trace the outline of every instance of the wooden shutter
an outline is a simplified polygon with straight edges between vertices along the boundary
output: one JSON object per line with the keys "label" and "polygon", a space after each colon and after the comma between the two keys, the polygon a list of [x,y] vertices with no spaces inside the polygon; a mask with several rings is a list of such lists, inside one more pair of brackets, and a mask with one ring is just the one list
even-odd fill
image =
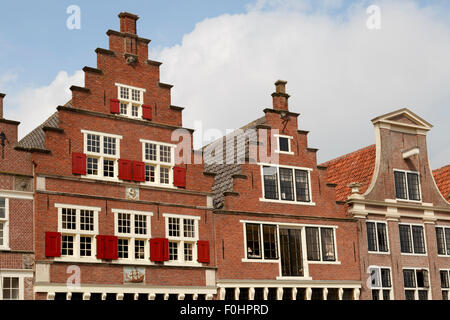
{"label": "wooden shutter", "polygon": [[110,99],[110,112],[114,114],[120,114],[120,101],[117,99]]}
{"label": "wooden shutter", "polygon": [[122,180],[131,181],[132,179],[132,162],[133,161],[120,159],[118,162],[119,166],[119,179]]}
{"label": "wooden shutter", "polygon": [[46,232],[45,237],[46,241],[45,242],[45,256],[48,257],[60,257],[61,255],[61,234],[56,232]]}
{"label": "wooden shutter", "polygon": [[109,260],[117,260],[118,258],[118,238],[115,236],[104,236],[101,235],[97,236],[97,257],[98,259]]}
{"label": "wooden shutter", "polygon": [[150,260],[154,262],[160,262],[167,261],[169,260],[168,239],[158,238],[153,238],[155,239],[150,239]]}
{"label": "wooden shutter", "polygon": [[133,175],[133,181],[140,182],[145,182],[145,164],[146,163],[142,162],[133,161],[133,171],[132,169]]}
{"label": "wooden shutter", "polygon": [[86,155],[81,153],[72,153],[72,173],[76,175],[86,175]]}
{"label": "wooden shutter", "polygon": [[209,242],[207,241],[198,241],[197,244],[198,262],[203,263],[210,263],[210,253]]}
{"label": "wooden shutter", "polygon": [[173,168],[174,176],[174,186],[182,188],[185,188],[186,186],[186,169],[183,167],[175,167]]}
{"label": "wooden shutter", "polygon": [[148,105],[142,105],[142,118],[146,120],[152,120],[152,107]]}

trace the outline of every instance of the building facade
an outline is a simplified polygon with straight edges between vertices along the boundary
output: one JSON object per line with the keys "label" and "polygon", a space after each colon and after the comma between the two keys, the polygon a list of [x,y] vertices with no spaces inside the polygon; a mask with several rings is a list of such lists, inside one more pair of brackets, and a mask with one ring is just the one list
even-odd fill
{"label": "building facade", "polygon": [[180,130],[191,140],[192,130],[182,128],[182,108],[171,105],[171,86],[160,82],[159,69],[161,63],[148,60],[148,40],[136,35],[137,16],[127,13],[120,13],[120,32],[109,30],[109,49],[97,49],[97,68],[85,67],[85,87],[71,87],[72,99],[66,105],[58,107],[56,112],[43,124],[19,142],[18,147],[31,151],[34,165],[35,192],[34,197],[35,299],[75,299],[79,300],[132,299],[212,299],[216,291],[215,282],[216,264],[213,253],[213,221],[209,201],[213,177],[204,173],[202,165],[195,165],[191,144],[181,157],[176,157],[180,152],[172,138],[174,132]]}
{"label": "building facade", "polygon": [[349,214],[358,220],[359,245],[361,277],[369,279],[363,283],[361,299],[388,300],[449,300],[450,242],[450,203],[443,197],[449,185],[448,172],[443,168],[434,172],[436,180],[429,165],[426,138],[431,125],[408,109],[402,109],[371,120],[375,128],[376,144],[322,164],[328,167],[328,182],[337,184],[338,200],[346,201]]}
{"label": "building facade", "polygon": [[326,168],[317,165],[316,154],[318,150],[308,147],[306,131],[298,130],[298,114],[289,111],[287,95],[284,81],[278,81],[273,96],[273,108],[264,109],[265,115],[231,134],[205,147],[205,162],[207,170],[216,173],[215,184],[213,189],[215,196],[214,211],[218,273],[217,272],[218,299],[225,300],[327,300],[358,299],[361,286],[361,276],[359,272],[359,252],[357,232],[357,220],[349,217],[344,204],[335,202],[335,185],[326,182]]}
{"label": "building facade", "polygon": [[33,266],[34,262],[33,247],[33,168],[31,160],[31,154],[25,151],[19,151],[14,149],[17,143],[19,122],[3,119],[3,104],[4,94],[0,94],[0,214],[0,300],[33,299]]}

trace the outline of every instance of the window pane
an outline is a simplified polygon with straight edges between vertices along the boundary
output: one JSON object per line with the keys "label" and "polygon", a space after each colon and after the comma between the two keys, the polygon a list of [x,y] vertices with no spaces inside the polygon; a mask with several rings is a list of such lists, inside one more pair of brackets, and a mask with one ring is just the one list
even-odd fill
{"label": "window pane", "polygon": [[322,253],[323,262],[324,261],[335,261],[335,257],[334,238],[334,232],[332,228],[321,228]]}
{"label": "window pane", "polygon": [[180,220],[179,218],[175,218],[169,217],[168,222],[169,226],[169,237],[179,237],[180,235]]}
{"label": "window pane", "polygon": [[142,101],[141,100],[141,91],[139,90],[134,89],[130,90],[132,91],[132,100],[138,102]]}
{"label": "window pane", "polygon": [[131,232],[131,215],[129,214],[122,213],[118,213],[118,233],[126,234],[130,234]]}
{"label": "window pane", "polygon": [[412,247],[410,230],[410,226],[406,225],[399,225],[400,238],[401,250],[402,253],[412,253]]}
{"label": "window pane", "polygon": [[127,109],[128,105],[125,103],[120,103],[120,114],[122,114],[126,115],[127,113]]}
{"label": "window pane", "polygon": [[5,198],[0,198],[0,219],[1,219],[6,217],[5,213],[6,205]]}
{"label": "window pane", "polygon": [[191,243],[184,243],[184,260],[187,261],[193,261],[193,244]]}
{"label": "window pane", "polygon": [[155,182],[155,166],[146,165],[145,167],[146,181],[149,182]]}
{"label": "window pane", "polygon": [[87,174],[90,175],[98,175],[98,160],[99,159],[95,158],[88,157],[87,160]]}
{"label": "window pane", "polygon": [[137,214],[134,216],[135,220],[135,234],[142,235],[146,235],[147,233],[147,219],[145,215],[141,215]]}
{"label": "window pane", "polygon": [[406,184],[405,173],[403,172],[399,172],[395,171],[394,173],[395,187],[396,194],[396,198],[401,199],[407,199],[406,188]]}
{"label": "window pane", "polygon": [[62,229],[69,230],[75,230],[76,228],[76,210],[74,209],[69,209],[63,208],[62,211]]}
{"label": "window pane", "polygon": [[129,255],[128,256],[129,248],[129,243],[128,239],[118,239],[118,257],[122,259],[128,259]]}
{"label": "window pane", "polygon": [[87,134],[87,151],[90,152],[96,153],[100,153],[100,137],[99,135]]}
{"label": "window pane", "polygon": [[83,231],[94,231],[94,211],[86,210],[81,210],[80,213],[80,229]]}
{"label": "window pane", "polygon": [[278,258],[277,251],[277,227],[272,225],[263,225],[263,230],[264,252],[264,258],[267,259],[276,259]]}
{"label": "window pane", "polygon": [[0,246],[4,245],[4,224],[2,223],[0,223]]}
{"label": "window pane", "polygon": [[160,183],[163,184],[169,184],[169,168],[165,167],[160,167]]}
{"label": "window pane", "polygon": [[289,152],[290,150],[289,146],[289,142],[290,142],[288,138],[280,137],[279,138],[279,151],[285,152]]}
{"label": "window pane", "polygon": [[306,202],[310,202],[309,183],[309,175],[307,171],[299,170],[295,170],[295,175],[296,191],[297,201]]}
{"label": "window pane", "polygon": [[116,155],[116,138],[108,137],[104,137],[104,144],[103,148],[104,150],[104,154],[111,155]]}
{"label": "window pane", "polygon": [[444,271],[440,271],[441,287],[442,288],[449,288],[449,272],[446,270],[442,270]]}
{"label": "window pane", "polygon": [[139,115],[139,106],[133,105],[132,106],[132,116],[134,117],[138,117]]}
{"label": "window pane", "polygon": [[73,256],[74,254],[73,247],[74,249],[74,240],[73,236],[62,236],[62,242],[61,255],[66,256]]}
{"label": "window pane", "polygon": [[445,242],[444,229],[440,227],[436,227],[436,231],[437,247],[438,254],[442,255],[446,255]]}
{"label": "window pane", "polygon": [[160,145],[160,162],[169,163],[171,163],[171,147],[169,146]]}
{"label": "window pane", "polygon": [[414,253],[424,254],[426,252],[425,247],[424,236],[424,232],[423,227],[419,226],[412,226],[412,231],[414,246]]}
{"label": "window pane", "polygon": [[120,98],[123,99],[127,99],[128,101],[129,97],[129,89],[125,87],[120,87]]}
{"label": "window pane", "polygon": [[370,269],[371,283],[372,287],[376,288],[380,288],[382,285],[381,286],[381,281],[380,277],[381,277],[380,273],[380,269],[378,268],[372,268]]}
{"label": "window pane", "polygon": [[383,300],[389,300],[391,299],[390,290],[383,290]]}
{"label": "window pane", "polygon": [[264,183],[265,198],[268,199],[279,199],[278,192],[278,182],[277,169],[274,167],[263,167]]}
{"label": "window pane", "polygon": [[419,299],[420,300],[428,300],[428,291],[426,290],[420,290],[418,291]]}
{"label": "window pane", "polygon": [[380,292],[380,290],[372,290],[372,300],[376,301],[379,300]]}
{"label": "window pane", "polygon": [[405,293],[405,299],[409,301],[414,300],[415,300],[415,291],[411,290],[406,290]]}
{"label": "window pane", "polygon": [[83,257],[90,257],[92,254],[92,249],[91,251],[92,245],[92,238],[90,237],[80,237],[80,256]]}
{"label": "window pane", "polygon": [[382,252],[387,252],[388,250],[388,242],[387,237],[386,224],[382,223],[377,223],[377,229],[378,239],[379,251]]}
{"label": "window pane", "polygon": [[178,243],[176,242],[169,242],[169,260],[173,261],[174,260],[178,260]]}
{"label": "window pane", "polygon": [[147,143],[145,145],[145,159],[151,161],[156,161],[157,159],[157,144]]}
{"label": "window pane", "polygon": [[307,252],[307,259],[310,261],[320,261],[320,249],[319,247],[320,243],[319,238],[319,228],[309,227],[307,227],[306,230]]}
{"label": "window pane", "polygon": [[136,259],[140,260],[145,259],[145,240],[135,240],[135,259]]}
{"label": "window pane", "polygon": [[377,251],[377,247],[376,230],[376,224],[373,222],[368,222],[366,223],[367,229],[368,249],[370,251]]}
{"label": "window pane", "polygon": [[103,173],[104,177],[114,177],[114,161],[112,160],[104,160],[104,164]]}
{"label": "window pane", "polygon": [[421,200],[420,196],[419,179],[419,175],[416,173],[407,173],[408,185],[408,189],[409,199],[411,200],[415,200],[419,201]]}
{"label": "window pane", "polygon": [[280,168],[280,186],[281,200],[285,200],[292,201],[294,200],[294,193],[293,178],[293,174],[292,169]]}
{"label": "window pane", "polygon": [[446,245],[447,249],[447,255],[450,255],[450,228],[445,228]]}
{"label": "window pane", "polygon": [[392,284],[391,285],[391,280],[390,269],[383,269],[385,268],[381,269],[381,273],[382,285],[383,288],[390,288]]}
{"label": "window pane", "polygon": [[184,237],[189,238],[194,238],[195,236],[195,220],[193,219],[184,219]]}
{"label": "window pane", "polygon": [[261,258],[260,241],[260,227],[259,225],[251,224],[246,224],[246,228],[247,248],[247,257],[250,258]]}
{"label": "window pane", "polygon": [[404,281],[404,287],[407,288],[416,288],[415,275],[415,274],[414,270],[406,269],[404,271],[403,269]]}

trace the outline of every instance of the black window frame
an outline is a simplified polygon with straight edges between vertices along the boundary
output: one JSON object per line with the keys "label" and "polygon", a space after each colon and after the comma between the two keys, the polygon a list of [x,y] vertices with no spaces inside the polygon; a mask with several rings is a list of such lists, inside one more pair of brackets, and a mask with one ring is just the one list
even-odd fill
{"label": "black window frame", "polygon": [[[290,153],[291,151],[290,141],[291,139],[287,137],[281,136],[279,136],[278,139],[278,152],[283,153]],[[285,147],[287,147],[287,150],[284,150]],[[283,140],[283,144],[282,142]]]}
{"label": "black window frame", "polygon": [[[264,198],[270,200],[278,200],[280,199],[278,178],[278,167],[263,166],[263,170],[264,192]],[[275,174],[266,174],[266,169],[275,170]],[[274,186],[271,184],[275,184]]]}
{"label": "black window frame", "polygon": [[[262,165],[263,187],[263,200],[271,200],[283,202],[294,203],[298,202],[303,203],[312,203],[311,188],[311,179],[309,171],[304,169],[292,167]],[[283,200],[283,193],[288,195]],[[306,177],[306,182],[300,180]],[[269,170],[274,170],[274,172],[269,172]]]}
{"label": "black window frame", "polygon": [[[410,254],[423,255],[427,254],[426,242],[425,235],[425,229],[423,225],[406,224],[402,223],[399,226],[400,248],[402,254]],[[418,229],[420,229],[420,233],[417,232]],[[407,230],[407,236],[405,233]],[[420,235],[420,237],[417,236]]]}
{"label": "black window frame", "polygon": [[442,226],[435,226],[438,255],[446,256],[450,256],[450,227]]}
{"label": "black window frame", "polygon": [[368,247],[368,251],[372,253],[389,253],[389,245],[387,229],[387,222],[370,221],[366,222],[367,237]]}
{"label": "black window frame", "polygon": [[[279,260],[278,243],[278,229],[277,225],[270,224],[252,223],[245,223],[246,241],[246,258],[250,260]],[[249,254],[249,239],[248,234],[249,230],[248,227],[257,228],[257,240],[252,239],[253,244],[257,241],[258,243],[257,247],[259,251],[259,255],[251,256]],[[265,229],[273,229],[271,234],[271,239],[266,238]],[[267,248],[267,244],[271,244],[271,248]],[[256,248],[253,246],[253,250]]]}
{"label": "black window frame", "polygon": [[[247,223],[245,224],[246,238],[246,255],[247,259],[256,260],[262,260],[263,255],[262,252],[261,243],[261,239],[260,224]],[[256,228],[256,233],[257,237],[256,241],[253,236],[251,239],[249,239],[249,231],[253,233],[251,233],[254,237],[255,233],[255,230],[250,230],[248,229],[250,228]],[[255,251],[257,250],[258,254],[252,254],[251,256],[250,250]],[[251,241],[251,246],[249,242],[249,241]]]}
{"label": "black window frame", "polygon": [[[315,227],[309,226],[311,227],[305,227],[306,238],[307,254],[307,260],[311,262],[336,262],[337,260],[335,234],[335,229],[330,227]],[[333,248],[333,254],[332,258],[328,258],[325,254],[326,250],[326,241],[323,240],[325,236],[324,231],[329,231],[331,236],[330,240]],[[309,241],[313,238],[308,237],[308,233],[312,231],[312,229],[317,229],[317,233],[319,238],[318,242],[313,244]],[[319,253],[319,259],[312,257],[314,260],[310,259],[313,253]],[[311,247],[315,244],[316,248]]]}
{"label": "black window frame", "polygon": [[402,170],[394,170],[394,188],[396,199],[402,200],[413,201],[419,202],[422,201],[421,197],[420,176],[419,172],[410,171]]}

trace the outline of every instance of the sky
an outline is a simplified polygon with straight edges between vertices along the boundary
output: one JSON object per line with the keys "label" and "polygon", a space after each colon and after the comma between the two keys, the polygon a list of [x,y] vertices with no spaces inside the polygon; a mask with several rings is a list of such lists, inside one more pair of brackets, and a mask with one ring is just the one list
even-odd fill
{"label": "sky", "polygon": [[[320,163],[375,143],[374,131],[370,119],[405,106],[435,126],[428,135],[428,150],[432,168],[438,168],[450,163],[450,0],[417,1],[413,0],[247,0],[209,1],[203,0],[141,1],[135,0],[121,1],[49,0],[45,1],[1,0],[2,18],[0,22],[0,92],[7,94],[5,101],[5,118],[21,121],[19,136],[23,136],[41,123],[70,98],[70,85],[83,85],[83,66],[96,67],[96,47],[108,48],[107,29],[119,30],[118,12],[128,11],[139,15],[138,35],[151,39],[149,57],[162,62],[161,81],[172,84],[172,104],[184,107],[184,127],[200,129],[195,137],[197,147],[205,143],[198,134],[211,128],[218,129],[225,134],[227,129],[234,129],[263,116],[262,109],[271,106],[271,94],[274,90],[274,82],[279,79],[288,81],[287,90],[290,95],[290,110],[299,113],[299,129],[309,131],[309,147],[319,148],[318,159]],[[77,5],[80,9],[80,29],[68,29],[66,23],[69,17],[67,7]],[[373,22],[373,11],[366,12],[371,5],[379,7],[379,28],[368,28],[368,20]]]}

